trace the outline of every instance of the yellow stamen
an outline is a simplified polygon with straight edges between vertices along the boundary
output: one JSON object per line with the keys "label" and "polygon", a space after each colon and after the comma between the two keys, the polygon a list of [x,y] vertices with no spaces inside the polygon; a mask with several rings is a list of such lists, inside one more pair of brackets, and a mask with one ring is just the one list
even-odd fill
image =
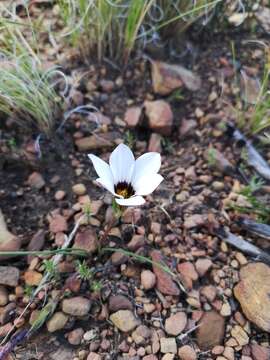
{"label": "yellow stamen", "polygon": [[128,195],[128,189],[119,189],[118,191],[117,189],[117,194],[123,196],[123,198],[128,198],[129,193]]}

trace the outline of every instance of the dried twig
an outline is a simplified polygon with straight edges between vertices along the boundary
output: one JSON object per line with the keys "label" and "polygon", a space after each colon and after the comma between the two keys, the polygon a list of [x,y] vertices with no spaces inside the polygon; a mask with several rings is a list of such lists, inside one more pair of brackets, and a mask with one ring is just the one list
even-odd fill
{"label": "dried twig", "polygon": [[221,228],[216,231],[216,235],[221,239],[229,244],[250,255],[256,258],[254,259],[260,261],[261,261],[266,263],[270,265],[270,254],[262,250],[256,246],[240,237],[233,234],[224,228]]}

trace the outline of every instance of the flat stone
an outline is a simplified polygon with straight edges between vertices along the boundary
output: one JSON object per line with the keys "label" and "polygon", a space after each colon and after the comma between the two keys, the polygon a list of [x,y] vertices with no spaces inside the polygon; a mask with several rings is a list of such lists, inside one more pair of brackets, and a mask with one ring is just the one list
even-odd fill
{"label": "flat stone", "polygon": [[221,315],[214,311],[208,311],[210,312],[205,312],[201,319],[199,323],[201,325],[197,329],[196,333],[197,341],[198,345],[201,350],[208,350],[212,348],[216,345],[221,345],[224,338],[225,328],[225,319]]}
{"label": "flat stone", "polygon": [[61,312],[55,312],[52,317],[48,320],[46,324],[47,328],[50,333],[60,330],[64,328],[68,320],[68,316],[67,316]]}
{"label": "flat stone", "polygon": [[[153,270],[157,278],[157,289],[162,293],[166,295],[178,296],[180,294],[180,290],[174,282],[171,275],[166,272],[160,267],[156,265],[153,263]],[[155,250],[150,253],[153,262],[163,265],[164,265],[164,260],[162,255],[160,251],[156,250]]]}
{"label": "flat stone", "polygon": [[251,344],[251,352],[254,359],[255,360],[269,360],[270,358],[270,347],[268,346],[263,346],[256,343],[252,343],[254,344]]}
{"label": "flat stone", "polygon": [[124,117],[124,121],[125,121],[128,127],[132,128],[136,127],[139,123],[141,118],[142,110],[142,108],[137,106],[134,106],[127,109]]}
{"label": "flat stone", "polygon": [[137,250],[145,245],[145,237],[141,235],[137,235],[135,234],[127,245],[128,249],[132,251],[136,251]]}
{"label": "flat stone", "polygon": [[116,295],[114,296],[110,296],[109,301],[109,311],[111,312],[115,312],[119,310],[133,310],[133,306],[131,302],[126,296],[120,295]]}
{"label": "flat stone", "polygon": [[206,220],[206,216],[204,215],[198,214],[194,214],[190,216],[186,218],[185,217],[184,224],[185,229],[191,229],[195,227],[199,227],[205,224]]}
{"label": "flat stone", "polygon": [[78,148],[79,151],[86,151],[98,149],[106,149],[114,147],[116,143],[115,142],[118,136],[119,135],[114,132],[108,132],[103,134],[93,135],[86,137],[81,138],[76,140],[75,143]]}
{"label": "flat stone", "polygon": [[160,339],[160,351],[163,353],[169,353],[176,354],[177,352],[177,348],[176,341],[174,337],[168,338],[167,338],[164,337]]}
{"label": "flat stone", "polygon": [[110,315],[110,319],[113,323],[120,331],[125,332],[130,332],[140,324],[139,320],[135,318],[134,313],[129,310],[120,310]]}
{"label": "flat stone", "polygon": [[50,232],[55,233],[62,232],[66,232],[68,228],[67,221],[66,222],[66,218],[59,214],[55,214],[54,216],[49,219],[49,226]]}
{"label": "flat stone", "polygon": [[38,286],[43,277],[44,276],[40,273],[36,271],[32,270],[28,270],[24,273],[24,277],[25,283],[29,286]]}
{"label": "flat stone", "polygon": [[98,354],[94,352],[90,352],[87,358],[87,360],[102,360],[102,357]]}
{"label": "flat stone", "polygon": [[208,286],[204,286],[201,290],[201,295],[203,295],[208,301],[213,302],[215,300],[217,293],[217,289],[212,285],[206,285]]}
{"label": "flat stone", "polygon": [[91,306],[91,304],[90,300],[80,296],[76,296],[78,297],[67,298],[69,299],[64,299],[62,302],[62,309],[64,313],[74,316],[84,316],[88,314],[90,310]]}
{"label": "flat stone", "polygon": [[188,345],[184,345],[178,349],[178,355],[180,359],[181,360],[197,360],[197,356],[196,352],[192,347]]}
{"label": "flat stone", "polygon": [[180,65],[167,64],[167,63],[159,61],[151,61],[152,79],[153,88],[155,93],[162,95],[169,95],[172,91],[182,87],[183,86],[187,87],[189,90],[194,91],[199,90],[201,85],[201,81],[199,77],[189,70]]}
{"label": "flat stone", "polygon": [[236,325],[232,328],[231,333],[231,335],[237,342],[239,346],[243,346],[248,344],[249,342],[249,337],[248,335],[242,327],[238,325]]}
{"label": "flat stone", "polygon": [[176,357],[174,356],[176,355],[169,353],[165,354],[161,359],[162,360],[172,360]]}
{"label": "flat stone", "polygon": [[243,313],[247,318],[261,329],[270,333],[270,280],[270,267],[264,264],[265,263],[251,263],[243,267],[240,271],[240,282],[234,287],[234,294],[237,300],[240,302]]}
{"label": "flat stone", "polygon": [[176,336],[180,334],[185,328],[187,324],[187,318],[186,313],[182,312],[178,312],[178,313],[172,315],[168,318],[166,319],[165,324],[165,329],[167,333],[167,334]]}
{"label": "flat stone", "polygon": [[42,189],[45,185],[45,182],[41,174],[37,172],[34,172],[29,176],[27,181],[30,186],[30,187],[34,188],[38,190]]}
{"label": "flat stone", "polygon": [[153,354],[149,354],[151,355],[147,355],[143,357],[143,360],[158,360],[157,356]]}
{"label": "flat stone", "polygon": [[16,287],[18,284],[20,274],[18,269],[16,267],[10,266],[0,266],[0,285],[5,285],[13,287]]}
{"label": "flat stone", "polygon": [[73,247],[77,249],[85,250],[86,252],[93,253],[98,249],[98,241],[96,233],[92,228],[90,228],[83,231],[77,233],[75,238]]}

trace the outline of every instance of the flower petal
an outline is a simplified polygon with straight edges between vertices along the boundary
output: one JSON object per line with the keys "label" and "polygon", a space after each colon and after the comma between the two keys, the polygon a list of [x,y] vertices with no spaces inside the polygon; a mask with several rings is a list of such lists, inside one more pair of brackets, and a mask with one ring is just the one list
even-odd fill
{"label": "flower petal", "polygon": [[139,195],[143,196],[151,194],[159,185],[164,179],[160,174],[153,174],[151,175],[142,176],[133,184],[135,191],[135,195]]}
{"label": "flower petal", "polygon": [[132,196],[132,197],[125,199],[120,199],[116,198],[115,200],[119,205],[124,206],[139,206],[144,204],[145,203],[145,199],[141,196]]}
{"label": "flower petal", "polygon": [[114,192],[114,188],[113,184],[109,181],[108,181],[104,178],[99,178],[95,180],[97,181],[95,182],[97,182],[102,185],[105,189],[112,193],[115,196],[120,197],[122,197]]}
{"label": "flower petal", "polygon": [[129,147],[124,144],[119,144],[116,148],[112,153],[109,160],[111,171],[113,175],[114,184],[116,184],[120,182],[125,182],[129,184],[131,182],[131,178],[134,170],[135,162],[134,156],[132,152]]}
{"label": "flower petal", "polygon": [[132,183],[134,184],[142,177],[155,174],[159,171],[161,164],[161,157],[159,153],[155,152],[149,152],[144,154],[137,159],[135,163],[134,175],[133,176]]}
{"label": "flower petal", "polygon": [[99,177],[100,183],[107,189],[111,192],[114,193],[114,189],[113,176],[110,168],[108,164],[104,161],[98,157],[92,154],[88,155],[93,164],[95,170]]}

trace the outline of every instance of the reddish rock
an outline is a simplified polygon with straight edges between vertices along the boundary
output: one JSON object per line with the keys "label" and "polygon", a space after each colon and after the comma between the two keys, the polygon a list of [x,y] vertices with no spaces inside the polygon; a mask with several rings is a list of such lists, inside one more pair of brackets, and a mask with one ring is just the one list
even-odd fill
{"label": "reddish rock", "polygon": [[117,251],[113,253],[111,257],[111,261],[113,265],[118,266],[127,262],[128,260],[128,256],[124,254],[120,251]]}
{"label": "reddish rock", "polygon": [[198,274],[195,269],[194,265],[190,262],[186,262],[178,264],[177,268],[179,273],[182,275],[182,279],[183,281],[185,286],[189,289],[191,289],[193,284],[193,281],[196,281],[198,278]]}
{"label": "reddish rock", "polygon": [[135,234],[132,238],[130,242],[127,245],[128,249],[132,251],[136,251],[137,250],[145,245],[145,237],[141,235],[137,235]]}
{"label": "reddish rock", "polygon": [[187,318],[186,313],[182,312],[178,312],[178,313],[172,315],[168,318],[166,319],[165,324],[165,329],[167,333],[167,334],[176,336],[180,334],[185,328],[187,324]]}
{"label": "reddish rock", "polygon": [[150,136],[148,147],[148,151],[151,152],[156,152],[161,153],[162,149],[161,140],[162,142],[162,136],[160,134],[156,133],[152,133]]}
{"label": "reddish rock", "polygon": [[195,264],[196,269],[200,277],[203,277],[212,266],[212,261],[209,259],[198,259]]}
{"label": "reddish rock", "polygon": [[116,312],[119,310],[133,310],[133,306],[130,300],[126,297],[122,295],[117,295],[113,296],[110,296],[109,301],[109,311],[112,312]]}
{"label": "reddish rock", "polygon": [[94,230],[90,228],[82,232],[77,233],[76,237],[75,238],[74,244],[73,246],[74,248],[84,250],[90,253],[94,253],[97,250],[98,246],[98,241],[97,236]]}
{"label": "reddish rock", "polygon": [[[181,293],[179,289],[173,280],[171,275],[163,270],[162,268],[154,264],[153,265],[153,270],[157,278],[157,289],[162,293],[166,295],[170,295],[177,296]],[[151,252],[151,257],[153,262],[158,263],[162,266],[164,265],[164,260],[162,255],[160,251],[156,250],[155,250]]]}
{"label": "reddish rock", "polygon": [[206,286],[201,289],[201,295],[203,295],[208,301],[213,302],[215,300],[217,292],[217,290],[214,286],[210,285]]}
{"label": "reddish rock", "polygon": [[[42,249],[44,245],[45,241],[45,231],[41,229],[36,232],[31,239],[27,247],[27,250],[30,251],[38,251]],[[32,255],[28,255],[27,259],[29,264],[33,257]]]}
{"label": "reddish rock", "polygon": [[[184,221],[184,226],[186,229],[190,229],[196,227],[198,227],[204,225],[207,219],[208,218],[204,215],[198,214],[194,214],[192,215],[187,217]],[[186,172],[186,177],[187,175],[187,170]]]}
{"label": "reddish rock", "polygon": [[76,140],[75,143],[79,151],[87,151],[91,150],[111,148],[115,146],[115,140],[116,140],[118,136],[119,135],[113,132],[108,132],[106,133],[97,135],[93,135],[86,137],[81,138]]}
{"label": "reddish rock", "polygon": [[27,181],[30,186],[30,187],[34,188],[38,190],[42,189],[45,185],[45,182],[41,174],[37,172],[34,172],[29,176]]}
{"label": "reddish rock", "polygon": [[189,70],[184,68],[183,66],[177,65],[168,64],[164,62],[158,61],[151,61],[152,78],[153,88],[155,93],[162,95],[166,95],[170,94],[174,90],[180,88],[184,85],[190,90],[193,91],[199,90],[201,83],[200,78]]}
{"label": "reddish rock", "polygon": [[27,270],[24,275],[24,279],[26,284],[29,286],[38,286],[40,282],[42,279],[43,275],[40,273],[36,271],[32,270]]}
{"label": "reddish rock", "polygon": [[192,347],[188,345],[184,345],[178,349],[178,355],[180,359],[181,360],[197,360],[197,357],[196,352]]}
{"label": "reddish rock", "polygon": [[87,358],[87,360],[102,360],[101,356],[97,353],[94,352],[90,352]]}
{"label": "reddish rock", "polygon": [[225,319],[221,315],[214,311],[204,313],[199,323],[200,326],[197,329],[196,333],[197,341],[198,345],[201,350],[208,350],[212,348],[216,345],[221,345],[224,338],[225,328]]}
{"label": "reddish rock", "polygon": [[151,355],[147,355],[143,357],[143,360],[158,360],[158,357],[156,355],[150,354]]}
{"label": "reddish rock", "polygon": [[149,127],[156,132],[160,133],[163,135],[170,135],[172,129],[173,121],[173,114],[170,106],[166,101],[162,100],[158,100],[154,101],[146,101],[144,102],[146,117],[147,115]]}
{"label": "reddish rock", "polygon": [[50,218],[49,222],[50,222],[49,226],[50,232],[55,233],[62,232],[66,232],[68,229],[67,221],[66,220],[63,216],[59,214],[55,214],[52,218]]}
{"label": "reddish rock", "polygon": [[270,267],[263,263],[256,262],[258,263],[251,263],[243,267],[240,272],[240,277],[241,281],[235,286],[234,290],[234,294],[237,299],[240,303],[244,314],[250,321],[254,323],[260,328],[265,331],[270,332],[270,296],[269,298],[270,290]]}
{"label": "reddish rock", "polygon": [[133,106],[135,107],[132,107],[128,108],[125,114],[124,120],[126,123],[128,127],[133,128],[137,126],[139,124],[141,117],[142,110],[141,107]]}
{"label": "reddish rock", "polygon": [[253,343],[251,346],[251,352],[254,359],[255,360],[269,360],[270,358],[270,347],[263,346],[256,343]]}
{"label": "reddish rock", "polygon": [[154,288],[154,287],[156,283],[156,277],[155,275],[152,271],[148,270],[143,270],[141,273],[141,283],[144,289],[147,290]]}
{"label": "reddish rock", "polygon": [[80,290],[81,284],[81,280],[76,274],[72,274],[67,278],[65,282],[64,289],[68,289],[73,292],[76,293],[78,293]]}
{"label": "reddish rock", "polygon": [[190,134],[193,134],[195,129],[197,125],[197,123],[196,121],[191,119],[189,120],[183,119],[181,123],[180,130],[179,128],[179,133],[180,137],[184,137]]}
{"label": "reddish rock", "polygon": [[10,322],[2,326],[0,326],[0,337],[3,338],[5,336],[12,330],[13,326],[12,322]]}
{"label": "reddish rock", "polygon": [[82,328],[77,328],[68,333],[68,342],[72,345],[78,345],[80,344],[83,337],[84,331]]}

